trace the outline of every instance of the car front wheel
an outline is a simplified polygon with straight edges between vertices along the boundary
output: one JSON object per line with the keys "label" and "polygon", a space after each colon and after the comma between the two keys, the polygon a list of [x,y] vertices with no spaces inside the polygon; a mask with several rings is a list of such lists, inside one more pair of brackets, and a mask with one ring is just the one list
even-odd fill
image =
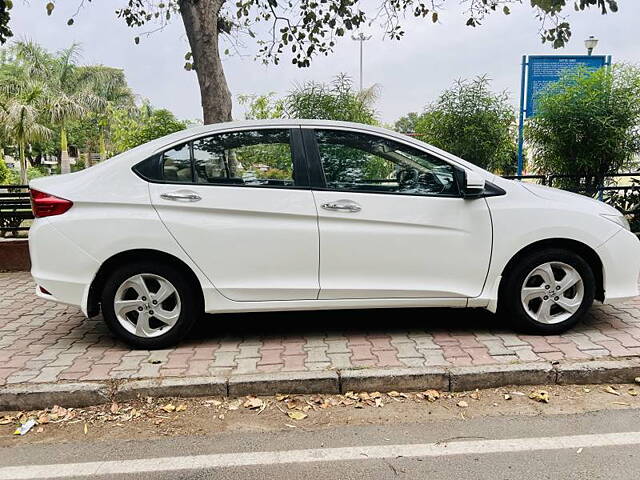
{"label": "car front wheel", "polygon": [[529,255],[523,259],[505,276],[501,302],[503,311],[518,330],[540,334],[557,334],[565,331],[578,323],[593,303],[595,291],[595,278],[589,264],[580,256],[572,252],[559,249],[546,249]]}
{"label": "car front wheel", "polygon": [[127,343],[137,348],[152,349],[168,347],[180,341],[189,331],[198,315],[197,302],[193,294],[193,290],[184,274],[173,267],[151,262],[141,262],[120,267],[112,273],[105,283],[102,298],[102,310],[105,321],[111,331]]}

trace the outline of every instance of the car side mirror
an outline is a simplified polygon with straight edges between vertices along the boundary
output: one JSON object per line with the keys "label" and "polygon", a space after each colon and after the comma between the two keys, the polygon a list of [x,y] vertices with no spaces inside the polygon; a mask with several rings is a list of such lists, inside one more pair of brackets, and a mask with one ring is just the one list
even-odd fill
{"label": "car side mirror", "polygon": [[484,193],[485,187],[485,178],[481,175],[473,171],[467,170],[464,171],[463,196],[466,198],[471,198],[480,196]]}

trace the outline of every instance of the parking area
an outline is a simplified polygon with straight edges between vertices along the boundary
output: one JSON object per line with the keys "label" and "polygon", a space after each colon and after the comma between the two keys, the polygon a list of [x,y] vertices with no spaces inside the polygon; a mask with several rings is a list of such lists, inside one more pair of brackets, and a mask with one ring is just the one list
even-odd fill
{"label": "parking area", "polygon": [[565,335],[541,337],[514,334],[494,316],[482,311],[444,309],[375,310],[209,315],[194,330],[188,339],[175,348],[155,351],[132,350],[111,336],[100,317],[88,320],[74,307],[51,303],[35,297],[33,281],[27,272],[0,273],[0,385],[9,384],[185,376],[230,375],[264,372],[305,371],[352,368],[365,368],[488,365],[523,362],[581,360],[640,356],[640,297],[622,306],[595,306],[589,314],[586,322]]}

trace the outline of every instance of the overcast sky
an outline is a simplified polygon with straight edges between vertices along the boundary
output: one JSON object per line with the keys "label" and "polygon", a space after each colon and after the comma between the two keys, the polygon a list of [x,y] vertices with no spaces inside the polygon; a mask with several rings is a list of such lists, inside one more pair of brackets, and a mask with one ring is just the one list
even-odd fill
{"label": "overcast sky", "polygon": [[[539,42],[539,25],[531,9],[525,5],[513,8],[510,16],[495,14],[478,28],[464,27],[465,19],[455,0],[449,0],[451,9],[441,14],[439,24],[413,19],[406,22],[406,36],[400,41],[384,40],[376,26],[363,30],[374,37],[364,45],[364,86],[378,84],[381,93],[377,108],[381,121],[391,122],[409,111],[419,111],[455,80],[485,74],[492,79],[494,90],[509,90],[514,105],[518,102],[521,55],[526,54],[585,53],[583,40],[591,34],[601,39],[596,54],[612,54],[615,62],[640,63],[640,34],[637,27],[640,16],[640,0],[619,0],[620,12],[602,17],[597,11],[574,13],[569,8],[573,37],[568,47],[557,52]],[[16,39],[30,38],[53,50],[66,47],[73,42],[81,43],[83,51],[82,63],[101,64],[123,68],[133,90],[156,106],[170,109],[180,118],[202,118],[196,74],[183,70],[184,56],[189,48],[181,21],[178,17],[164,30],[142,38],[140,45],[135,45],[133,39],[137,34],[114,15],[114,8],[125,1],[95,0],[80,12],[73,27],[65,23],[81,0],[57,2],[53,15],[47,18],[43,0],[16,1],[12,13],[12,27]],[[294,67],[287,58],[278,66],[265,66],[254,59],[255,45],[249,45],[245,56],[227,57],[223,63],[234,100],[240,94],[287,93],[294,84],[310,80],[327,81],[340,72],[348,73],[358,83],[358,44],[348,37],[339,42],[335,52],[328,57],[318,57],[307,70]],[[234,103],[234,118],[243,118],[243,109]]]}

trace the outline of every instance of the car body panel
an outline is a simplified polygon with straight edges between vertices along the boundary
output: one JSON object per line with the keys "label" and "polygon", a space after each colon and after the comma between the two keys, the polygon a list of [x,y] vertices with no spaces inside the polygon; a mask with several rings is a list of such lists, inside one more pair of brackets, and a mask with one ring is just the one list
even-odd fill
{"label": "car body panel", "polygon": [[[637,281],[640,270],[640,241],[615,223],[600,216],[618,212],[607,205],[583,197],[502,179],[446,152],[407,136],[377,128],[343,122],[283,120],[226,123],[194,128],[154,140],[86,170],[75,173],[32,180],[31,187],[75,202],[72,208],[62,215],[36,219],[29,235],[34,280],[52,294],[44,297],[80,306],[86,314],[89,289],[101,265],[116,254],[137,249],[155,250],[177,257],[194,272],[202,288],[207,312],[302,309],[446,306],[496,308],[501,277],[510,259],[524,248],[544,239],[567,239],[577,241],[596,251],[603,264],[605,301],[614,302],[637,295]],[[367,195],[364,212],[357,222],[319,213],[327,237],[317,230],[318,206],[325,198],[349,197],[365,203],[356,193],[315,191],[310,189],[263,189],[206,186],[208,199],[200,208],[206,212],[206,221],[202,221],[202,213],[183,213],[180,209],[161,204],[156,197],[164,190],[178,187],[147,183],[131,170],[137,163],[174,145],[212,133],[264,127],[343,128],[389,138],[426,151],[464,170],[476,172],[505,191],[504,195],[483,199],[437,198],[440,209],[423,208],[431,198],[408,196],[400,201],[392,195]],[[372,266],[362,263],[373,256],[393,273],[387,286]],[[327,286],[324,295],[320,279],[322,242],[333,254],[327,256]],[[187,255],[192,241],[204,252],[210,244],[218,254],[204,260]],[[245,268],[232,273],[242,251],[247,254]],[[447,262],[457,262],[455,275],[447,276]],[[427,276],[429,267],[443,282],[438,285]],[[381,256],[388,244],[395,250],[389,257]],[[163,224],[155,208],[168,213]],[[356,273],[346,268],[356,264],[364,270]],[[219,236],[205,239],[212,228]],[[234,202],[235,193],[244,197]],[[459,285],[452,280],[460,274]],[[188,222],[191,234],[184,233]],[[225,276],[215,267],[224,267]],[[453,234],[447,242],[444,233]],[[423,240],[429,249],[422,250]]]}
{"label": "car body panel", "polygon": [[472,297],[480,295],[488,269],[491,254],[492,236],[491,221],[486,201],[482,199],[467,200],[460,198],[325,191],[314,191],[317,205],[344,200],[354,201],[363,209],[359,212],[347,213],[318,209],[320,234],[320,267],[321,299],[354,298],[434,297],[438,298]]}

